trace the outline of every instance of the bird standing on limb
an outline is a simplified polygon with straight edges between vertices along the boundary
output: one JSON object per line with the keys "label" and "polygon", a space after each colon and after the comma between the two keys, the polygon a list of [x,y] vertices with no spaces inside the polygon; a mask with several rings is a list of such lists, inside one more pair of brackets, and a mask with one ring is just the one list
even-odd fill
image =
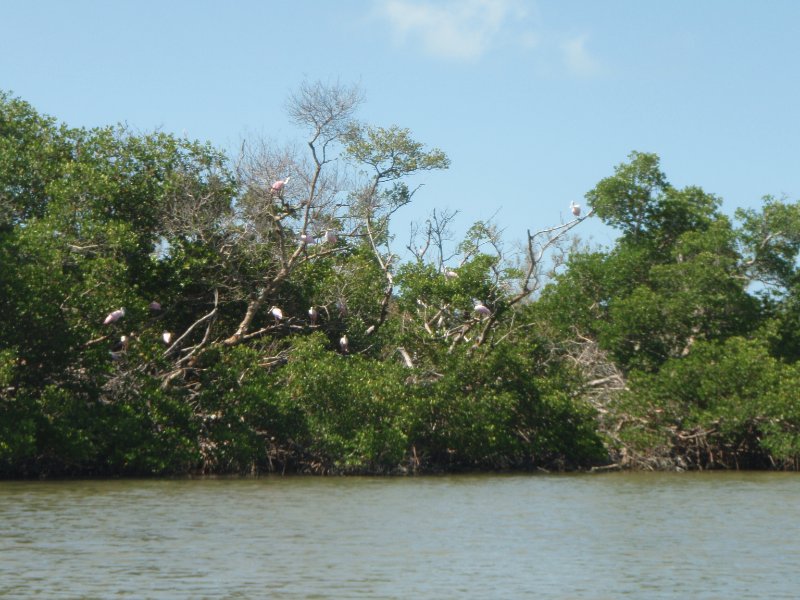
{"label": "bird standing on limb", "polygon": [[119,309],[115,310],[108,314],[105,319],[103,323],[104,325],[108,325],[115,322],[121,318],[125,316],[125,311],[124,307]]}
{"label": "bird standing on limb", "polygon": [[275,194],[281,197],[283,193],[285,187],[288,183],[290,179],[290,176],[288,176],[282,180],[276,180],[271,186],[271,191]]}
{"label": "bird standing on limb", "polygon": [[478,301],[474,307],[474,312],[482,317],[487,317],[491,315],[491,312],[489,308],[485,306],[482,302]]}

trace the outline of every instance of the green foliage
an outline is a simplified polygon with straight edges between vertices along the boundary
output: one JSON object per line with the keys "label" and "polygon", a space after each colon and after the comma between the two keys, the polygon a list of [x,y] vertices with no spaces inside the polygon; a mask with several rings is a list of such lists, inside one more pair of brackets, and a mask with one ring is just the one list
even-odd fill
{"label": "green foliage", "polygon": [[745,264],[754,279],[767,286],[774,286],[780,291],[785,291],[800,283],[797,279],[797,258],[800,251],[800,205],[786,203],[770,196],[765,196],[761,211],[750,209],[739,209],[735,215],[743,223],[738,235],[746,260]]}
{"label": "green foliage", "polygon": [[297,431],[293,442],[300,445],[310,468],[323,472],[383,472],[395,470],[401,463],[407,448],[404,424],[407,392],[401,367],[352,355],[342,355],[328,351],[326,340],[321,334],[316,333],[297,342],[293,347],[287,365],[279,373],[279,384],[284,402],[296,408],[302,416],[305,426],[303,431]]}
{"label": "green foliage", "polygon": [[484,356],[466,351],[449,355],[442,366],[442,377],[422,388],[413,412],[418,418],[411,436],[421,460],[456,468],[474,469],[531,468],[537,467],[556,468],[587,466],[604,460],[605,452],[595,431],[592,411],[572,395],[577,389],[577,381],[560,368],[543,367],[543,349],[521,344],[503,344]]}
{"label": "green foliage", "polygon": [[659,158],[654,154],[634,152],[628,156],[630,162],[616,166],[614,176],[603,179],[585,196],[600,219],[612,226],[623,230],[623,240],[639,244],[648,239],[662,246],[670,243],[687,231],[704,229],[712,222],[719,200],[696,187],[690,187],[678,191],[669,184],[664,173],[660,169]]}
{"label": "green foliage", "polygon": [[[160,133],[136,134],[123,127],[68,129],[19,100],[0,92],[0,434],[0,476],[155,475],[194,473],[385,473],[477,469],[589,468],[621,455],[659,458],[665,465],[798,467],[800,456],[800,410],[794,391],[800,382],[797,255],[800,250],[799,205],[767,197],[762,210],[739,211],[740,229],[718,212],[720,200],[696,187],[672,188],[653,154],[634,153],[586,195],[597,216],[622,233],[612,249],[569,253],[557,275],[535,299],[524,261],[505,258],[497,228],[478,221],[448,258],[440,247],[435,264],[422,253],[403,265],[390,250],[389,218],[414,196],[406,177],[450,165],[445,154],[413,140],[408,129],[351,125],[358,91],[306,86],[295,100],[292,117],[312,132],[310,161],[277,153],[233,173],[226,156],[210,146]],[[337,162],[370,172],[366,186],[346,190],[323,166]],[[279,195],[263,184],[276,172],[292,171],[298,186]],[[595,389],[618,374],[629,391],[604,395]],[[427,234],[441,242],[449,217],[443,216]],[[125,307],[125,317],[104,326],[105,315]],[[340,233],[336,240],[321,239],[326,229]],[[489,315],[474,311],[477,300],[487,305]],[[270,304],[281,307],[282,318],[272,316]],[[346,334],[350,350],[339,348]]]}
{"label": "green foliage", "polygon": [[41,217],[46,209],[48,201],[47,184],[61,175],[64,161],[69,159],[71,152],[70,144],[63,139],[63,131],[57,127],[54,119],[39,115],[28,103],[0,91],[0,232],[27,221],[31,218]]}
{"label": "green foliage", "polygon": [[382,181],[394,181],[408,174],[422,170],[442,169],[449,167],[449,160],[443,152],[436,148],[426,151],[422,143],[414,141],[410,136],[410,130],[396,126],[387,128],[358,124],[352,127],[345,137],[347,154],[359,162],[371,166]]}
{"label": "green foliage", "polygon": [[625,235],[636,238],[657,227],[657,196],[669,187],[664,173],[660,170],[659,159],[655,154],[634,152],[629,155],[630,162],[616,166],[614,176],[601,180],[594,189],[586,195],[587,199],[599,218],[613,227],[621,229]]}
{"label": "green foliage", "polygon": [[[658,439],[674,453],[680,452],[689,439],[702,439],[703,446],[694,458],[700,467],[717,465],[742,467],[767,466],[772,461],[796,462],[800,456],[797,445],[800,422],[800,406],[786,384],[795,381],[797,374],[795,367],[788,367],[771,357],[764,343],[732,336],[722,343],[699,343],[687,357],[669,360],[656,374],[637,373],[630,379],[630,390],[622,400],[625,411],[639,418],[623,427],[623,435],[635,443]],[[652,439],[639,437],[642,427],[650,430]]]}

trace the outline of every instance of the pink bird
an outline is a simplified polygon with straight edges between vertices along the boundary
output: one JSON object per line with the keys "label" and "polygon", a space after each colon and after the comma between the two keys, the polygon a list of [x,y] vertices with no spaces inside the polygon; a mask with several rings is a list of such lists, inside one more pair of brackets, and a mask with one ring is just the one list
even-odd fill
{"label": "pink bird", "polygon": [[575,217],[579,217],[581,213],[581,207],[573,201],[571,201],[570,206],[571,212]]}
{"label": "pink bird", "polygon": [[312,235],[303,233],[298,236],[298,240],[303,244],[308,245],[312,245],[316,243],[316,241],[313,237]]}
{"label": "pink bird", "polygon": [[156,301],[154,301],[149,304],[149,309],[154,312],[156,312],[160,311],[162,307],[160,303]]}
{"label": "pink bird", "polygon": [[331,231],[326,231],[325,236],[325,241],[331,244],[336,244],[338,240],[338,237],[336,233]]}
{"label": "pink bird", "polygon": [[445,276],[446,279],[450,280],[454,279],[458,277],[458,273],[452,270],[445,268],[443,272]]}
{"label": "pink bird", "polygon": [[275,306],[273,306],[270,310],[270,312],[274,318],[275,320],[275,324],[278,325],[283,318],[283,313],[281,309]]}
{"label": "pink bird", "polygon": [[490,316],[491,312],[489,308],[485,306],[482,302],[477,302],[474,307],[474,312],[482,316]]}
{"label": "pink bird", "polygon": [[310,320],[310,323],[312,327],[316,326],[319,314],[317,309],[315,308],[317,307],[311,306],[308,312]]}
{"label": "pink bird", "polygon": [[281,195],[286,185],[289,181],[290,177],[288,176],[283,180],[277,180],[273,183],[271,187],[271,191],[276,194]]}
{"label": "pink bird", "polygon": [[346,335],[346,334],[340,338],[339,343],[341,351],[346,354],[349,353],[349,341]]}
{"label": "pink bird", "polygon": [[125,311],[124,307],[119,309],[115,310],[108,314],[102,324],[107,325],[115,322],[121,318],[125,315]]}

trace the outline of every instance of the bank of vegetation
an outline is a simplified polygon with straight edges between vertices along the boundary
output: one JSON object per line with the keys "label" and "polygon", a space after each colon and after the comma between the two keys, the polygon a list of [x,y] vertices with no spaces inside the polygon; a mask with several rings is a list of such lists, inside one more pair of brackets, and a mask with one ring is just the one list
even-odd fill
{"label": "bank of vegetation", "polygon": [[[532,223],[521,250],[511,252],[491,223],[476,223],[459,242],[448,232],[453,216],[408,183],[449,164],[446,154],[415,141],[407,128],[374,126],[355,120],[361,97],[356,88],[306,83],[288,102],[289,118],[308,135],[297,148],[249,140],[235,158],[205,144],[159,132],[139,133],[120,126],[87,130],[67,127],[8,93],[0,93],[0,477],[287,473],[410,473],[470,470],[797,468],[800,455],[800,303],[797,255],[800,244],[800,207],[785,198],[765,197],[759,210],[739,210],[733,220],[720,211],[721,200],[697,187],[674,188],[654,155],[635,152],[587,193],[582,214],[561,223]],[[431,216],[403,243],[389,234],[392,214],[411,201],[431,204]],[[575,236],[585,218],[601,219],[620,233],[612,248],[587,248]]]}

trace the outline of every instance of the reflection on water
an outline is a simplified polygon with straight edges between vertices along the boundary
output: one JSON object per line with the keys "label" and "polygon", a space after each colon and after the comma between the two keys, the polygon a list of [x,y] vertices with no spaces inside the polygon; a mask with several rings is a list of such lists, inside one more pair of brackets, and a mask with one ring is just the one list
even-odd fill
{"label": "reflection on water", "polygon": [[679,474],[534,475],[385,478],[269,478],[248,480],[0,482],[0,598],[524,598],[799,598],[800,591],[800,475],[781,473],[685,473]]}

